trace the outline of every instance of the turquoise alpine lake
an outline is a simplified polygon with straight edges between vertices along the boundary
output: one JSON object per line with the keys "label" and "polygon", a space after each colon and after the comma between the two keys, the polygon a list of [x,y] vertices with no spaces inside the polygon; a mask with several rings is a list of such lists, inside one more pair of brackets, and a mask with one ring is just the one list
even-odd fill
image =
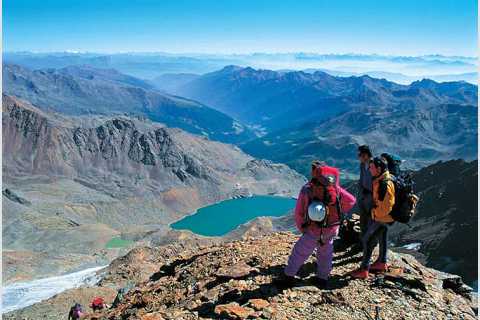
{"label": "turquoise alpine lake", "polygon": [[207,236],[221,236],[235,229],[239,226],[259,216],[281,216],[287,214],[295,205],[295,199],[276,196],[252,196],[252,197],[232,199],[223,201],[215,204],[198,209],[195,213],[171,224],[171,228],[179,230],[189,230],[196,234]]}

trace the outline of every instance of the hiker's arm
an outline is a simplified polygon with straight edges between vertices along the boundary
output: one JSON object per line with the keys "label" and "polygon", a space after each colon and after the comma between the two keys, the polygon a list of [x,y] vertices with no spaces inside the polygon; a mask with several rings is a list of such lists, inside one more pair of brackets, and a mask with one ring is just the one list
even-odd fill
{"label": "hiker's arm", "polygon": [[373,216],[377,218],[383,218],[389,215],[393,208],[395,201],[395,195],[393,182],[389,181],[387,184],[387,189],[383,201],[377,200],[376,205],[372,210],[373,212]]}
{"label": "hiker's arm", "polygon": [[342,210],[345,214],[349,212],[353,207],[356,201],[356,200],[355,196],[354,196],[344,189],[340,187],[339,186],[340,194],[340,201]]}
{"label": "hiker's arm", "polygon": [[308,209],[308,198],[306,194],[303,189],[302,190],[299,195],[296,204],[295,211],[294,216],[295,214],[295,221],[297,229],[301,232],[303,232],[303,225],[305,222],[305,215]]}

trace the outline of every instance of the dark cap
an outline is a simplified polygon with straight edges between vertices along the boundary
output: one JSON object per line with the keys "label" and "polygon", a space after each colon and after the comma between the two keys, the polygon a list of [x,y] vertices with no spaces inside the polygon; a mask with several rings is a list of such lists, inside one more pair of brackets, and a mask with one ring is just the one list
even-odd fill
{"label": "dark cap", "polygon": [[362,145],[358,147],[358,150],[359,154],[366,154],[370,157],[372,157],[372,153],[369,146],[367,145]]}

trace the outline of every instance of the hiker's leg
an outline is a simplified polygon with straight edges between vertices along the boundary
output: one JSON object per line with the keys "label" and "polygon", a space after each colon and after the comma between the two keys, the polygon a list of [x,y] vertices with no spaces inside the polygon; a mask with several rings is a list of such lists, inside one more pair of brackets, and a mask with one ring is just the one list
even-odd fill
{"label": "hiker's leg", "polygon": [[322,234],[323,245],[320,245],[320,243],[317,243],[316,257],[317,257],[317,277],[321,279],[328,280],[328,278],[332,269],[333,251],[333,242],[338,233],[339,227],[329,228],[324,230]]}
{"label": "hiker's leg", "polygon": [[361,199],[359,203],[360,213],[360,222],[361,238],[365,234],[368,228],[371,218],[371,206],[372,198],[370,194],[364,194]]}
{"label": "hiker's leg", "polygon": [[382,263],[386,263],[387,261],[388,232],[388,227],[387,225],[383,225],[380,229],[379,242],[379,254],[378,261]]}
{"label": "hiker's leg", "polygon": [[295,276],[300,268],[308,258],[313,252],[317,244],[317,238],[313,235],[308,232],[305,232],[296,243],[293,248],[288,260],[288,264],[283,272],[288,276]]}
{"label": "hiker's leg", "polygon": [[361,264],[361,269],[368,269],[370,264],[371,257],[378,240],[380,223],[375,222],[371,221],[367,230],[363,238],[363,256]]}

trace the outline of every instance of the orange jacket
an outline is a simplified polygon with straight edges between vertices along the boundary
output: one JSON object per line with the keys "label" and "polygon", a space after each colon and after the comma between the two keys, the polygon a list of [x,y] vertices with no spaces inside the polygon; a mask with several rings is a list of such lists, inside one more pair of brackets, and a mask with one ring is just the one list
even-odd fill
{"label": "orange jacket", "polygon": [[[390,179],[390,175],[388,171],[378,177],[374,178],[373,183],[372,195],[373,197],[373,207],[371,213],[372,218],[374,221],[386,223],[394,222],[393,218],[390,215],[395,202],[395,190],[393,182]],[[379,188],[382,181],[387,180],[387,188],[384,199],[382,200],[379,199]]]}

